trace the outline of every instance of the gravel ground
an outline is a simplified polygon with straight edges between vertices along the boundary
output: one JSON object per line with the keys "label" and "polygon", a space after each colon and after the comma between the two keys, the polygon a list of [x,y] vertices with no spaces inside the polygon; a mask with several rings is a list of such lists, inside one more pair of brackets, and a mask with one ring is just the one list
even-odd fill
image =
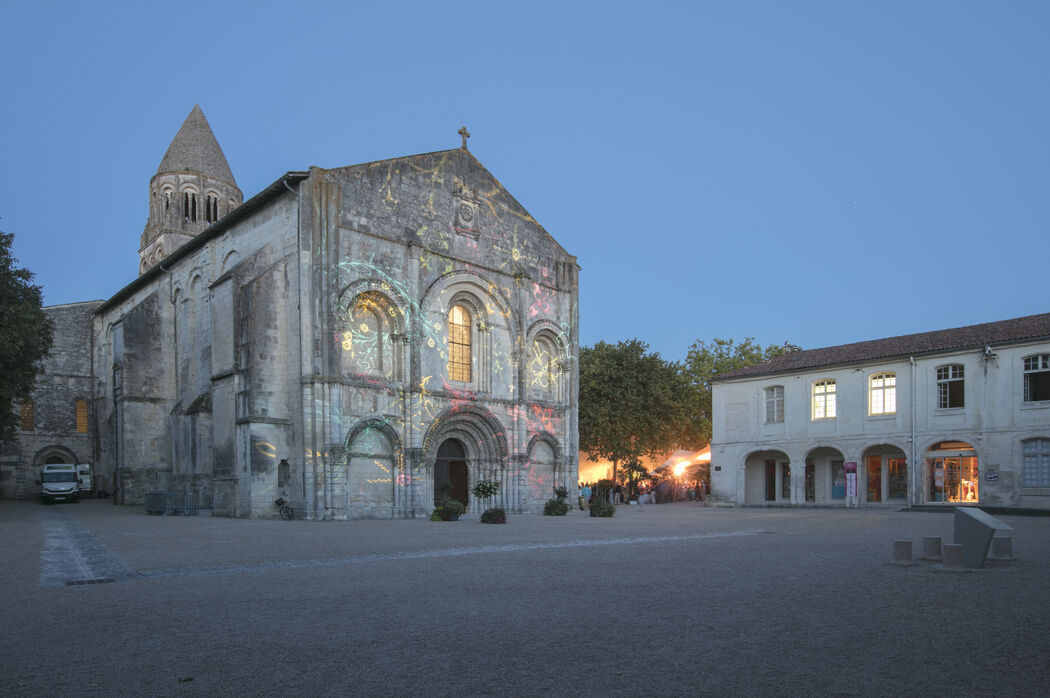
{"label": "gravel ground", "polygon": [[926,562],[904,567],[889,564],[894,539],[911,539],[919,556],[924,535],[952,536],[952,515],[872,510],[725,509],[691,504],[618,508],[615,518],[513,516],[505,526],[425,521],[287,522],[198,517],[158,517],[93,500],[47,507],[33,502],[0,502],[7,566],[0,580],[5,631],[0,649],[0,694],[6,695],[443,695],[1045,695],[1050,673],[1050,517],[1000,517],[1012,527],[1015,562],[957,573]]}

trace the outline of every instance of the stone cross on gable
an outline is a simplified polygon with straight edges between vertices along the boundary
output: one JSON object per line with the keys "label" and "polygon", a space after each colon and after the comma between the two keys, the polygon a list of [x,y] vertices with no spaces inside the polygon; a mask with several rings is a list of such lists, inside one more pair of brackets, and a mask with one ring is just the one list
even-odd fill
{"label": "stone cross on gable", "polygon": [[465,126],[462,126],[457,132],[462,138],[462,143],[461,147],[465,150],[467,149],[467,140],[471,135]]}

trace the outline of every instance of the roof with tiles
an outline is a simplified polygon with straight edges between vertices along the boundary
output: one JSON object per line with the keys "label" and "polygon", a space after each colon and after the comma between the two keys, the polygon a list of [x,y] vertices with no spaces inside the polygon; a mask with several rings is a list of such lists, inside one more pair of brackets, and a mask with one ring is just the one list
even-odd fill
{"label": "roof with tiles", "polygon": [[1050,312],[988,323],[816,349],[792,352],[761,363],[719,375],[714,380],[719,381],[797,372],[815,369],[973,348],[1045,338],[1050,338]]}
{"label": "roof with tiles", "polygon": [[195,105],[177,133],[166,152],[157,170],[157,174],[187,171],[201,173],[236,186],[236,182],[224,154],[215,137],[199,105]]}

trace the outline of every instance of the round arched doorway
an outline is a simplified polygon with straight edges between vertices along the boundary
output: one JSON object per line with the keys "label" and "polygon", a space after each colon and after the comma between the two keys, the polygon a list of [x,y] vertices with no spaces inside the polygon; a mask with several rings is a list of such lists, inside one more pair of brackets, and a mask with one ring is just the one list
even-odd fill
{"label": "round arched doorway", "polygon": [[466,453],[462,443],[456,439],[447,439],[439,446],[434,466],[434,507],[441,506],[447,491],[447,497],[461,502],[465,507],[469,505],[468,494],[468,471],[466,459]]}

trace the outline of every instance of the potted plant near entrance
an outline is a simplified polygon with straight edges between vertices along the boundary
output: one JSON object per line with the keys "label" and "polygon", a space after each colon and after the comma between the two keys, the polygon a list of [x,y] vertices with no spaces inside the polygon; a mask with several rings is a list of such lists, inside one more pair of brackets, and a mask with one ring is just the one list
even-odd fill
{"label": "potted plant near entrance", "polygon": [[[476,482],[472,490],[475,497],[486,500],[489,505],[492,499],[499,492],[500,486],[500,482],[493,480],[481,479]],[[501,507],[490,507],[481,514],[481,523],[506,523],[506,511]]]}
{"label": "potted plant near entrance", "polygon": [[450,497],[451,485],[445,483],[438,488],[438,504],[431,516],[431,520],[440,521],[457,521],[461,515],[465,512],[465,507],[463,503],[455,499]]}
{"label": "potted plant near entrance", "polygon": [[448,521],[457,521],[461,515],[465,512],[465,507],[462,503],[455,499],[450,498],[440,507],[442,514],[442,519]]}

